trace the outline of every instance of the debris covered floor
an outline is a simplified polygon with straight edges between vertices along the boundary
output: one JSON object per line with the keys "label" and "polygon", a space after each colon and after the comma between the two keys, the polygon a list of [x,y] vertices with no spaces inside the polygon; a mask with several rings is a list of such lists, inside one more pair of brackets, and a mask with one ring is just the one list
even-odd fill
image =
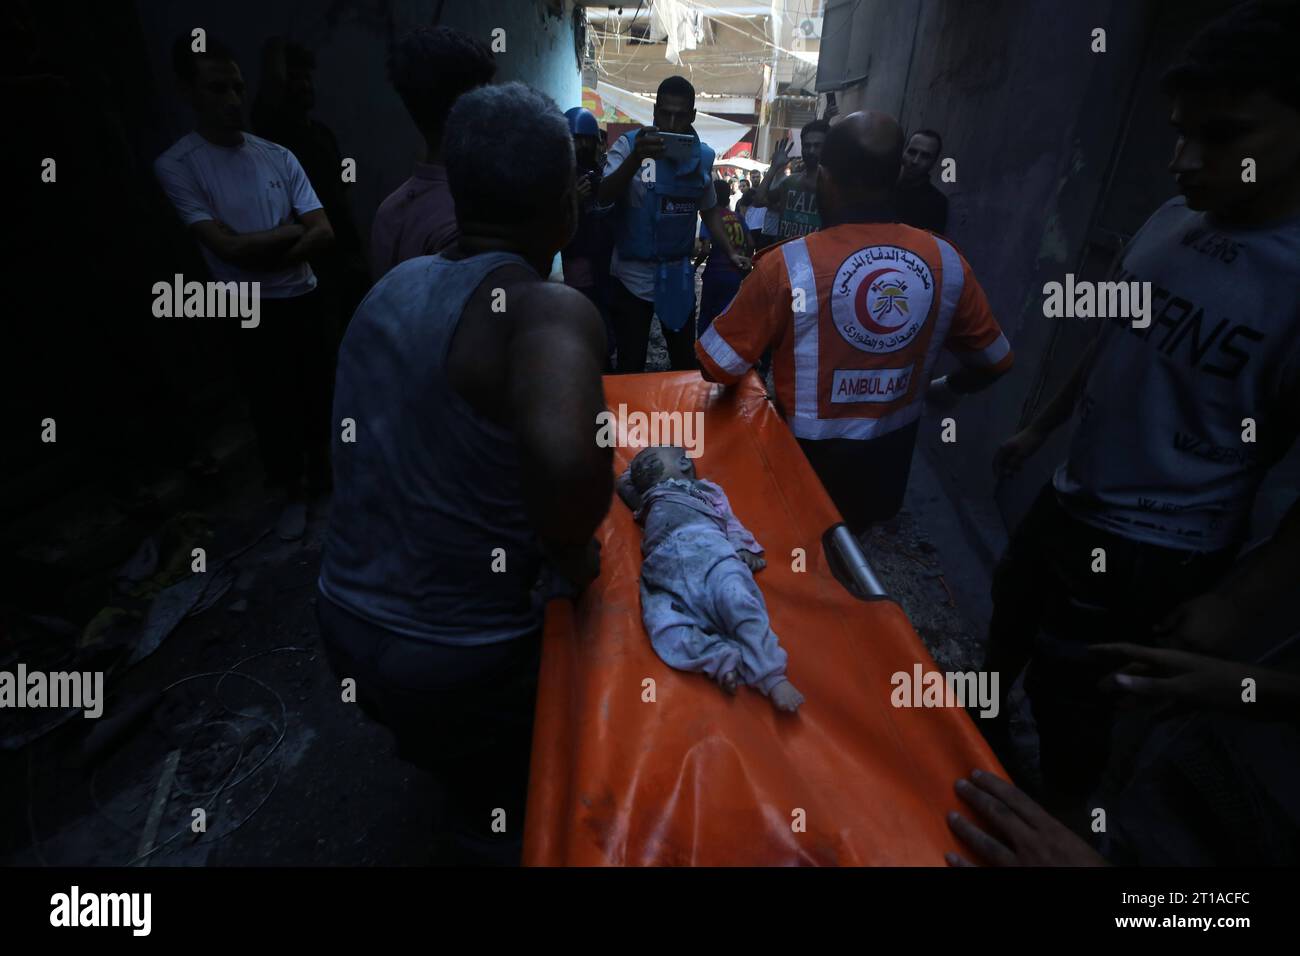
{"label": "debris covered floor", "polygon": [[[159,865],[414,864],[429,863],[434,793],[428,777],[396,760],[388,732],[368,721],[354,704],[345,704],[317,641],[315,619],[316,581],[325,526],[325,502],[315,504],[304,539],[282,543],[270,528],[276,517],[275,504],[262,500],[259,466],[247,459],[231,485],[241,490],[205,511],[217,535],[207,544],[210,565],[256,541],[232,562],[233,582],[214,606],[182,621],[149,657],[107,681],[105,718],[98,722],[76,717],[20,751],[0,754],[6,781],[2,853],[7,865],[121,865],[139,861]],[[131,703],[172,685],[153,712],[125,732],[118,747],[88,765],[82,752],[88,734]],[[194,809],[206,809],[206,833],[193,833]],[[170,795],[160,800],[157,794],[170,777]]]}

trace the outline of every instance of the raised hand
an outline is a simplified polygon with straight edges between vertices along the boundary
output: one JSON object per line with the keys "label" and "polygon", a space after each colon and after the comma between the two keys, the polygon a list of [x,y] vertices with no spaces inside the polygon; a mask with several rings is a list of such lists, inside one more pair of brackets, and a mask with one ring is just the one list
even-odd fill
{"label": "raised hand", "polygon": [[648,126],[642,128],[635,140],[632,157],[636,162],[649,158],[656,158],[664,152],[665,144],[656,127]]}
{"label": "raised hand", "polygon": [[772,157],[771,163],[773,168],[779,170],[783,168],[789,161],[790,152],[793,146],[792,140],[787,137],[780,140],[775,147]]}
{"label": "raised hand", "polygon": [[1046,437],[1030,426],[1019,432],[1004,442],[995,452],[993,460],[994,473],[1000,477],[1014,474],[1020,470],[1026,460],[1030,458],[1044,442]]}

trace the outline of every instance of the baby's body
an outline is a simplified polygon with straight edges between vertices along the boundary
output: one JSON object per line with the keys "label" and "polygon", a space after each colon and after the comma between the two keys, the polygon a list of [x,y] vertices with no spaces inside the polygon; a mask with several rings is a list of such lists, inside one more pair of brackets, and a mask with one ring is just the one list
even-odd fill
{"label": "baby's body", "polygon": [[645,450],[619,481],[619,493],[636,511],[637,520],[644,525],[641,591],[644,622],[656,652],[670,667],[706,673],[729,692],[746,683],[768,696],[779,710],[795,711],[804,699],[785,676],[787,656],[771,628],[764,600],[751,572],[765,567],[760,546],[733,514],[724,491],[714,483],[695,478],[692,464],[680,449],[654,448]]}

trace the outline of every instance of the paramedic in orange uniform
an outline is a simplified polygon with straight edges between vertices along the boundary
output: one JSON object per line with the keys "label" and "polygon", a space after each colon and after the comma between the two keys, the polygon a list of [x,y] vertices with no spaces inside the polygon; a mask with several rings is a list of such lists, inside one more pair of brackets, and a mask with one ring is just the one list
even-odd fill
{"label": "paramedic in orange uniform", "polygon": [[[857,533],[896,514],[901,505],[927,388],[961,395],[986,388],[1010,368],[1013,354],[968,263],[946,238],[895,222],[888,200],[899,171],[904,136],[896,121],[885,113],[853,113],[831,127],[823,148],[816,189],[824,224],[822,230],[766,249],[732,301],[695,345],[705,379],[732,385],[771,347],[778,406],[850,529]],[[931,384],[930,375],[941,347],[949,348],[962,362],[961,369]]]}

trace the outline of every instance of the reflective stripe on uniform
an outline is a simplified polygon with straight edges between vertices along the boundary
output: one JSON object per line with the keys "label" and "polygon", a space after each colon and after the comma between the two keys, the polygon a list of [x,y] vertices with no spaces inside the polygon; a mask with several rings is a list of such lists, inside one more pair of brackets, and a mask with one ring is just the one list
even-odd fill
{"label": "reflective stripe on uniform", "polygon": [[704,334],[699,339],[699,344],[708,355],[726,374],[737,377],[743,375],[750,367],[750,363],[744,360],[717,331],[715,324],[711,324]]}
{"label": "reflective stripe on uniform", "polygon": [[877,438],[910,424],[920,417],[924,403],[919,399],[895,411],[879,418],[848,418],[820,419],[808,417],[792,416],[787,420],[792,432],[797,438],[817,440],[821,439],[844,438],[862,440]]}
{"label": "reflective stripe on uniform", "polygon": [[[922,369],[922,388],[927,387],[939,352],[943,348],[964,287],[964,272],[961,257],[950,243],[936,235],[932,235],[940,252],[942,275],[939,307],[936,314],[935,325]],[[922,404],[919,397],[916,404]]]}
{"label": "reflective stripe on uniform", "polygon": [[983,368],[996,366],[1000,362],[1011,352],[1011,346],[1004,334],[1000,333],[995,341],[983,349],[972,351],[963,351],[955,353],[964,365]]}
{"label": "reflective stripe on uniform", "polygon": [[[796,437],[815,440],[837,438],[865,440],[879,437],[917,421],[923,411],[923,395],[939,353],[946,340],[964,288],[964,273],[961,258],[952,245],[935,235],[941,262],[941,288],[931,338],[921,368],[922,393],[907,405],[881,417],[842,417],[822,419],[819,415],[818,393],[819,381],[819,304],[814,273],[806,243],[802,238],[781,245],[792,293],[802,288],[806,309],[793,314],[794,328],[795,407],[787,422]],[[1002,336],[984,352],[991,355],[1001,348],[997,361],[1011,349]]]}
{"label": "reflective stripe on uniform", "polygon": [[801,237],[781,245],[793,301],[796,294],[802,289],[803,311],[792,311],[794,331],[793,342],[794,359],[795,401],[794,418],[818,419],[819,327],[819,300],[813,269],[805,239]]}

